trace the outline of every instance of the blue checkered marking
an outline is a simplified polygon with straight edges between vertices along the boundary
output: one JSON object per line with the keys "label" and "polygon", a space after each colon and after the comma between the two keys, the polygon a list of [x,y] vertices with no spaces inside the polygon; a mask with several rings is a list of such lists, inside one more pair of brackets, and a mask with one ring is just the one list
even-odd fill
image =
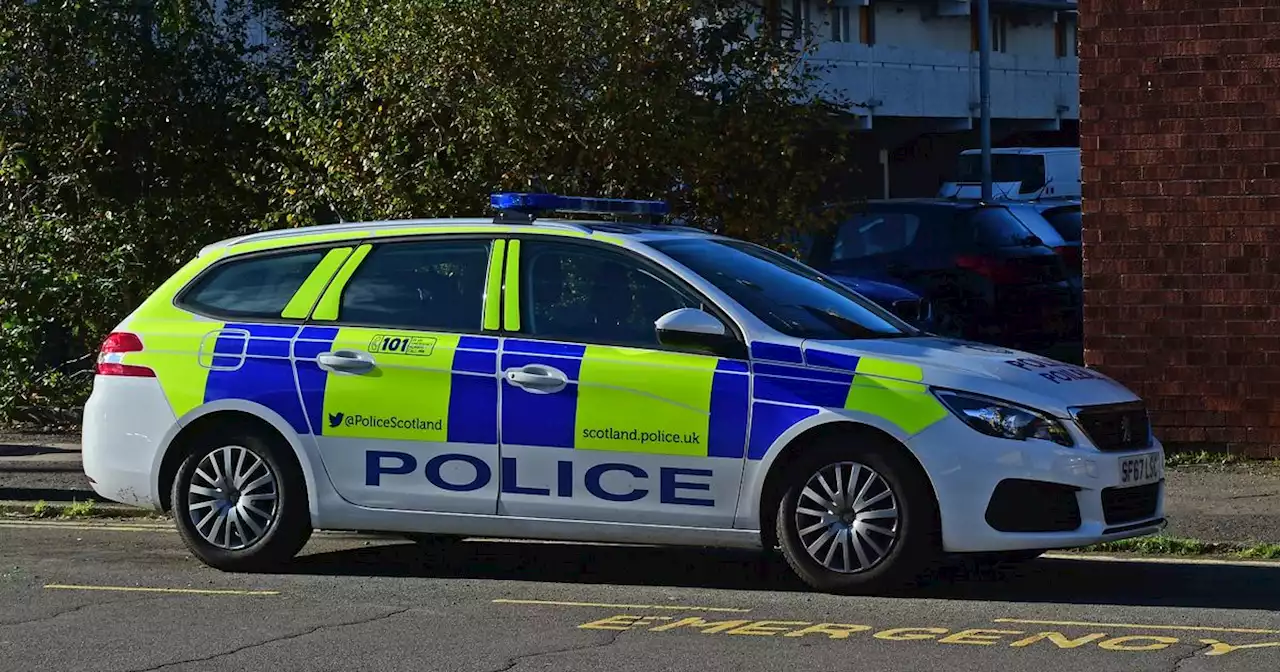
{"label": "blue checkered marking", "polygon": [[509,338],[502,346],[501,371],[533,364],[539,364],[555,368],[563,372],[571,382],[562,390],[553,394],[533,394],[505,382],[501,383],[501,435],[503,444],[568,448],[574,448],[579,375],[585,350],[585,345],[540,342]]}
{"label": "blue checkered marking", "polygon": [[299,398],[292,365],[288,357],[289,340],[298,332],[298,327],[291,325],[266,325],[229,323],[224,326],[224,330],[242,330],[248,333],[247,342],[244,333],[234,333],[219,337],[214,346],[213,368],[208,374],[204,397],[205,403],[228,399],[246,400],[265,406],[285,419],[295,431],[304,434],[309,432],[307,417]]}

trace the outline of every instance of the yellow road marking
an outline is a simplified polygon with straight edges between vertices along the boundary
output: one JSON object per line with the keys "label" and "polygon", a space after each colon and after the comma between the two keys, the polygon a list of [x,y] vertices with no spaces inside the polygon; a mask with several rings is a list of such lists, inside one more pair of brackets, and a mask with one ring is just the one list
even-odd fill
{"label": "yellow road marking", "polygon": [[507,604],[602,608],[633,609],[641,610],[645,609],[664,610],[744,613],[752,610],[744,608],[714,607],[682,605],[653,605],[631,604],[601,603],[562,601],[507,599],[494,599],[493,603]]}
{"label": "yellow road marking", "polygon": [[997,623],[1062,626],[1097,627],[1121,628],[1139,630],[1165,630],[1211,632],[1247,634],[1258,634],[1271,635],[1280,634],[1280,630],[1202,626],[1165,625],[1067,621],[1041,620],[1002,618],[992,619]]}
{"label": "yellow road marking", "polygon": [[269,596],[278,595],[280,591],[256,590],[216,589],[195,589],[147,587],[110,586],[48,584],[43,587],[47,589],[67,590],[138,592],[213,595]]}
{"label": "yellow road marking", "polygon": [[173,531],[172,526],[158,525],[97,525],[65,523],[10,521],[0,522],[0,528],[26,528],[59,529],[90,531],[121,531],[142,532]]}

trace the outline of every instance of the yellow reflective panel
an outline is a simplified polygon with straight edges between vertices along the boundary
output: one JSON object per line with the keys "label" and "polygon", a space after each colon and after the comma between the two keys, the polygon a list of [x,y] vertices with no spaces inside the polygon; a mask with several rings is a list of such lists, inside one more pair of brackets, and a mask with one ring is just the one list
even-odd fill
{"label": "yellow reflective panel", "polygon": [[490,256],[486,288],[484,298],[484,321],[483,328],[487,330],[497,330],[501,328],[502,278],[506,240],[497,240],[493,242]]}
{"label": "yellow reflective panel", "polygon": [[217,331],[224,326],[223,322],[199,320],[174,309],[182,317],[164,318],[147,317],[131,320],[129,330],[137,333],[143,342],[144,351],[124,354],[122,362],[126,364],[146,366],[153,370],[175,414],[179,417],[203,404],[209,369],[200,363],[202,343],[207,353],[212,353]]}
{"label": "yellow reflective panel", "polygon": [[307,317],[334,273],[351,253],[352,247],[343,247],[330,250],[315,267],[284,309],[280,315],[285,318],[302,319]]}
{"label": "yellow reflective panel", "polygon": [[923,373],[920,366],[888,360],[864,357],[859,359],[856,369],[856,373],[902,380],[919,382],[923,380]]}
{"label": "yellow reflective panel", "polygon": [[896,425],[909,434],[914,434],[945,417],[947,412],[938,400],[930,393],[925,385],[858,373],[855,377],[846,399],[845,408],[878,416]]}
{"label": "yellow reflective panel", "polygon": [[639,349],[587,345],[580,372],[574,448],[579,449],[693,456],[707,456],[712,383],[717,363],[717,357]]}
{"label": "yellow reflective panel", "polygon": [[357,248],[353,254],[349,257],[328,286],[318,302],[312,314],[312,320],[337,320],[342,293],[347,283],[371,249],[371,245],[365,244]]}
{"label": "yellow reflective panel", "polygon": [[459,335],[394,329],[342,327],[331,347],[335,350],[352,350],[370,353],[376,362],[373,370],[362,374],[328,373],[324,395],[324,436],[440,442],[446,441],[453,358],[459,342]]}
{"label": "yellow reflective panel", "polygon": [[520,316],[520,306],[523,298],[520,292],[520,239],[509,241],[506,257],[506,266],[504,280],[504,287],[505,307],[503,328],[509,331],[519,331],[521,327]]}

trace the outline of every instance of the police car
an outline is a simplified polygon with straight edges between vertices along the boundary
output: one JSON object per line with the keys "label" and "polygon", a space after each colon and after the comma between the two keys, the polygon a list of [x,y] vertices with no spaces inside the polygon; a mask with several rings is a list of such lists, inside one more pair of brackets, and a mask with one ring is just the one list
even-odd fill
{"label": "police car", "polygon": [[349,223],[252,234],[207,246],[131,313],[103,343],[84,420],[82,464],[97,493],[112,500],[170,510],[189,551],[210,566],[230,571],[260,571],[289,561],[317,529],[376,531],[442,538],[476,536],[779,549],[799,576],[817,589],[835,592],[875,591],[910,580],[942,553],[999,553],[1012,557],[1147,534],[1163,527],[1163,454],[1140,398],[1094,371],[1009,350],[930,336],[811,268],[757,245],[659,222],[663,203],[502,192],[493,196],[494,218]]}

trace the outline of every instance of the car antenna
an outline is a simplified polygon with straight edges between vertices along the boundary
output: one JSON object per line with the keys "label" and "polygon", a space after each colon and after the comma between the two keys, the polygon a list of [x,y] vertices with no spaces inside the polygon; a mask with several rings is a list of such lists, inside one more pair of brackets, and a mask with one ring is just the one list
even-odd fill
{"label": "car antenna", "polygon": [[329,204],[331,210],[335,215],[338,219],[338,223],[343,224],[348,223],[337,208],[335,204],[331,200]]}

